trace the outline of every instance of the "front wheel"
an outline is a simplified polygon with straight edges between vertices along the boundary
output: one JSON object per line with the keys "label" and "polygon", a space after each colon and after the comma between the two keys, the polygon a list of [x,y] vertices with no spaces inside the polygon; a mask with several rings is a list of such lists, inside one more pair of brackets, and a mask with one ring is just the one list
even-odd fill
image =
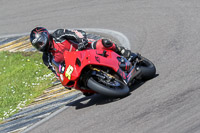
{"label": "front wheel", "polygon": [[151,61],[144,57],[140,56],[139,69],[140,67],[141,72],[141,76],[140,76],[142,80],[148,80],[154,78],[156,73],[156,67],[155,66]]}
{"label": "front wheel", "polygon": [[105,96],[118,97],[123,97],[129,94],[129,87],[124,83],[123,82],[116,79],[111,79],[113,80],[107,83],[106,84],[104,79],[104,81],[100,81],[98,77],[90,77],[88,80],[87,85],[90,89],[100,94],[107,95]]}

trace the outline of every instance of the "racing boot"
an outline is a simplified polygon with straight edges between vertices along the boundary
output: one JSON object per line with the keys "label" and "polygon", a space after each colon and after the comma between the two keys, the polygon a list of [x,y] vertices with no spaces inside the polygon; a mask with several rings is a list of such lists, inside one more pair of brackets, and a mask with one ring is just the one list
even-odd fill
{"label": "racing boot", "polygon": [[137,56],[136,54],[131,52],[130,50],[126,49],[124,48],[126,47],[121,46],[117,46],[119,45],[115,44],[109,40],[107,39],[102,39],[102,43],[105,48],[112,49],[113,50],[118,54],[124,57],[131,62],[135,60]]}
{"label": "racing boot", "polygon": [[122,46],[119,46],[115,44],[116,48],[115,52],[120,55],[124,57],[129,61],[131,62],[135,60],[137,58],[137,54],[134,53]]}

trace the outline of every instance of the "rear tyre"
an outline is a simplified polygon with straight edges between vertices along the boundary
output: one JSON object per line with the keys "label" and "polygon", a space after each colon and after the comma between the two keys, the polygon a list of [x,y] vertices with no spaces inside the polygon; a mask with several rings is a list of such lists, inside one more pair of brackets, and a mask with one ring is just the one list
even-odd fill
{"label": "rear tyre", "polygon": [[88,80],[87,85],[90,89],[100,94],[107,95],[105,96],[118,97],[123,97],[128,95],[129,93],[129,87],[127,85],[120,81],[115,79],[115,81],[113,81],[112,85],[104,85],[103,83],[99,83],[98,79],[95,77],[90,77]]}

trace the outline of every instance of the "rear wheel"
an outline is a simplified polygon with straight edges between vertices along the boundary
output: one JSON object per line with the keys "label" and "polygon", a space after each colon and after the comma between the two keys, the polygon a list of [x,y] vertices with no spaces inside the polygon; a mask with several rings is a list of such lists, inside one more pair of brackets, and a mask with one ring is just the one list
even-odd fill
{"label": "rear wheel", "polygon": [[94,75],[93,75],[89,78],[87,82],[87,86],[92,90],[98,93],[108,96],[117,97],[121,97],[125,96],[129,94],[129,88],[126,84],[119,80],[111,76],[107,75],[104,74],[106,73],[101,73],[101,75],[98,74],[98,76]]}

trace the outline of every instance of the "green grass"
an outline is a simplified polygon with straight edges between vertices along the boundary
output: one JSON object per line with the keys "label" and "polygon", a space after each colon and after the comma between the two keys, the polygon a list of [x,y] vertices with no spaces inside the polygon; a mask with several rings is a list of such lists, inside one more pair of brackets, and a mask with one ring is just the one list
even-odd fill
{"label": "green grass", "polygon": [[17,112],[25,106],[29,104],[38,96],[42,94],[44,89],[51,86],[51,85],[52,80],[56,80],[54,78],[54,74],[49,70],[47,68],[42,62],[42,54],[38,52],[30,52],[26,53],[20,52],[15,53],[7,52],[0,52],[0,121],[1,121],[7,118]]}

